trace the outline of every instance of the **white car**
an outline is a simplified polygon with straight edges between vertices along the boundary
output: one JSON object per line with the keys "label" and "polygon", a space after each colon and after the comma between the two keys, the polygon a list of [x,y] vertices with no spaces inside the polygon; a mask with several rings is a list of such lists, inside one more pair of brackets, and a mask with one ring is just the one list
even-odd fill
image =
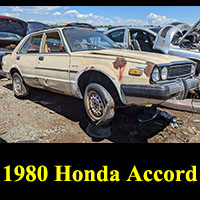
{"label": "white car", "polygon": [[172,55],[178,56],[190,59],[198,63],[197,70],[198,75],[200,72],[200,20],[190,27],[188,24],[180,23],[173,23],[164,27],[159,30],[159,29],[135,27],[123,27],[115,28],[105,32],[104,33],[123,48],[144,51],[151,52],[155,52]]}

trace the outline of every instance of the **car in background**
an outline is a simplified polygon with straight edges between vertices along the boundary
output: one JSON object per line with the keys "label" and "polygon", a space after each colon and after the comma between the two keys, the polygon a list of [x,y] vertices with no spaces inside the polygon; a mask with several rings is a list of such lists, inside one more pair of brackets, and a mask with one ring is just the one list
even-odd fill
{"label": "car in background", "polygon": [[153,52],[158,52],[152,48],[157,35],[157,33],[159,30],[159,28],[155,28],[139,27],[114,27],[116,28],[111,28],[107,31],[103,33],[106,34],[106,35],[121,47],[127,49],[144,51]]}
{"label": "car in background", "polygon": [[151,104],[158,104],[172,98],[184,99],[188,92],[200,86],[200,77],[195,77],[196,63],[188,59],[172,56],[155,54],[146,52],[132,51],[121,49],[109,38],[105,35],[89,28],[65,27],[40,31],[30,34],[23,39],[11,54],[4,56],[2,62],[3,64],[0,73],[4,73],[8,78],[12,79],[13,91],[16,97],[21,98],[28,95],[30,86],[72,96],[83,100],[86,112],[90,122],[95,126],[99,126],[112,120],[115,114],[116,109],[122,106],[129,106],[136,105],[145,106]]}
{"label": "car in background", "polygon": [[198,63],[198,65],[196,73],[199,74],[200,72],[200,20],[192,26],[184,23],[178,22],[173,23],[165,26],[159,30],[154,28],[130,27],[121,27],[115,28],[105,32],[106,35],[123,48],[142,51],[153,52],[172,55],[178,56],[190,59]]}
{"label": "car in background", "polygon": [[43,30],[49,28],[48,26],[42,23],[38,22],[26,22],[22,20],[16,18],[5,16],[0,16],[0,70],[1,68],[1,61],[3,56],[12,52],[20,41],[28,34],[36,31]]}

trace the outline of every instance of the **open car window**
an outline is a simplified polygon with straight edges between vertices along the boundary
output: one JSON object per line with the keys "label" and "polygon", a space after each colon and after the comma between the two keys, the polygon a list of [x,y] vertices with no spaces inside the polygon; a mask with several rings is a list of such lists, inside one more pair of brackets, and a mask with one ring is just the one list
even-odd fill
{"label": "open car window", "polygon": [[59,53],[66,52],[64,45],[62,41],[58,32],[56,31],[54,32],[46,33],[46,38],[44,42],[44,45],[42,49],[42,52],[47,53]]}

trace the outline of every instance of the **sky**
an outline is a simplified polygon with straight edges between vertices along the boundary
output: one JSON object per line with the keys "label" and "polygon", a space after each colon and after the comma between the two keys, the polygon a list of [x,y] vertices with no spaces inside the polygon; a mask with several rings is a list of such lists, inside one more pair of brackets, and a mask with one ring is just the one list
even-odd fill
{"label": "sky", "polygon": [[49,24],[59,24],[62,22],[68,23],[73,22],[84,22],[89,23],[96,26],[99,25],[111,25],[115,26],[122,25],[127,25],[140,26],[149,25],[162,26],[176,21],[183,22],[193,25],[200,18],[199,14],[200,6],[0,6],[0,15],[10,16],[18,18],[27,21],[37,21]]}

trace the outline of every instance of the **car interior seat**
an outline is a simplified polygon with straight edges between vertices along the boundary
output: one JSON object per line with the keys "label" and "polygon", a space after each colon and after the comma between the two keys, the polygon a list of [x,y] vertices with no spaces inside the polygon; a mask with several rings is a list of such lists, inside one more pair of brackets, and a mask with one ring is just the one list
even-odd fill
{"label": "car interior seat", "polygon": [[149,42],[147,34],[142,33],[144,32],[139,32],[135,39],[137,40],[140,46],[142,51],[152,52],[152,47],[150,43]]}
{"label": "car interior seat", "polygon": [[139,42],[135,39],[133,39],[132,43],[134,50],[136,50],[141,51],[141,48]]}

